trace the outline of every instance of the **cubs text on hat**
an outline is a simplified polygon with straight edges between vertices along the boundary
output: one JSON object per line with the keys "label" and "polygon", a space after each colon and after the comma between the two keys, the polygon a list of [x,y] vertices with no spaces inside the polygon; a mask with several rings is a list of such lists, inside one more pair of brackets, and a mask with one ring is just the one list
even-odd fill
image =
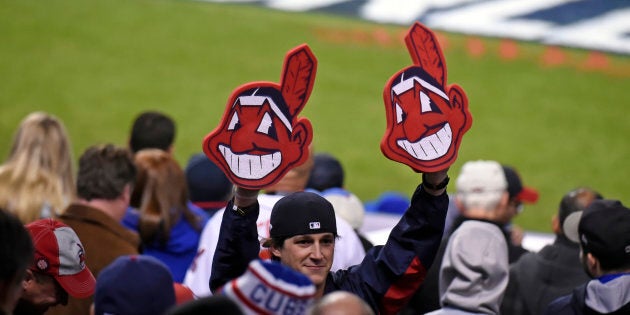
{"label": "cubs text on hat", "polygon": [[316,291],[315,287],[308,277],[277,262],[270,261],[254,260],[249,265],[245,273],[241,276],[225,284],[219,293],[229,297],[238,302],[245,314],[304,314],[313,302]]}
{"label": "cubs text on hat", "polygon": [[39,272],[47,274],[53,277],[70,296],[77,298],[85,298],[89,297],[94,293],[96,280],[86,264],[86,255],[83,246],[74,230],[61,222],[49,218],[37,220],[25,226],[32,237],[35,249],[34,261],[30,269]]}

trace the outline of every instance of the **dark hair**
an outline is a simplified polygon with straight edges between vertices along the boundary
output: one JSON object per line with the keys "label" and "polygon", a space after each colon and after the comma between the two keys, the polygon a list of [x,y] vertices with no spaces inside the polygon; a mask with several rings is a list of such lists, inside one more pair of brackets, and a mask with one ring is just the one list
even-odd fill
{"label": "dark hair", "polygon": [[283,248],[285,240],[289,238],[289,237],[282,236],[280,237],[272,237],[265,239],[262,245],[264,247],[268,248],[269,252],[270,258],[273,261],[280,262],[280,257],[276,256],[271,252],[271,248],[275,247],[282,248]]}
{"label": "dark hair", "polygon": [[175,137],[176,127],[173,119],[162,113],[154,111],[149,111],[141,114],[135,119],[132,127],[129,145],[131,150],[134,154],[139,151],[146,148],[155,148],[167,151],[173,143]]}
{"label": "dark hair", "polygon": [[33,260],[34,250],[33,244],[29,234],[19,219],[4,209],[0,209],[0,258],[0,283],[10,283],[15,281],[17,277],[21,278],[24,273]]}
{"label": "dark hair", "polygon": [[89,147],[82,155],[79,160],[79,168],[77,178],[77,195],[81,198],[89,201],[93,199],[104,199],[111,200],[120,196],[123,192],[126,185],[134,182],[136,174],[136,170],[130,153],[127,149],[109,144]]}
{"label": "dark hair", "polygon": [[313,167],[311,170],[310,175],[306,187],[320,191],[323,191],[330,188],[343,188],[344,182],[344,171],[342,166],[338,159],[331,155],[326,153],[317,153],[313,159]]}
{"label": "dark hair", "polygon": [[586,187],[580,187],[571,191],[564,195],[559,205],[558,213],[558,217],[561,227],[567,217],[572,213],[585,210],[594,200],[603,199],[602,195],[596,191],[590,188]]}
{"label": "dark hair", "polygon": [[590,250],[584,246],[581,246],[582,254],[585,258],[588,253],[590,253],[598,259],[601,268],[604,273],[623,272],[630,270],[630,259],[627,257],[624,259],[605,257],[597,254]]}

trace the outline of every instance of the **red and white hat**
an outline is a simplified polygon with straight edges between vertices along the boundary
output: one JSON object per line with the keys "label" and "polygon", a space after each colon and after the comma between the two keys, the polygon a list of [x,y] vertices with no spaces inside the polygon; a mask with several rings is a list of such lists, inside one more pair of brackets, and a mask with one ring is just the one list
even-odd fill
{"label": "red and white hat", "polygon": [[305,314],[314,301],[316,288],[309,278],[303,274],[277,262],[271,261],[253,260],[249,264],[247,269],[243,275],[227,283],[219,290],[219,294],[227,296],[237,302],[244,314],[249,315],[298,314]]}
{"label": "red and white hat", "polygon": [[50,219],[41,219],[26,225],[26,227],[32,238],[35,247],[34,260],[33,264],[29,269],[39,272],[47,274],[53,277],[70,296],[77,298],[86,298],[92,296],[95,290],[96,281],[93,275],[85,263],[85,250],[77,235],[72,228],[60,222]]}

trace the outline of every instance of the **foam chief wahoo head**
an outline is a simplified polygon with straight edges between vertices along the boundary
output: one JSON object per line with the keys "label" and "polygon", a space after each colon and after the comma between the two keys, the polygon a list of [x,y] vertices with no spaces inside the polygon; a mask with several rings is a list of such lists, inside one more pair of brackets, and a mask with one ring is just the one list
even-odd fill
{"label": "foam chief wahoo head", "polygon": [[206,155],[219,166],[231,181],[238,186],[253,189],[262,189],[277,182],[291,169],[305,162],[309,156],[309,146],[312,140],[312,127],[310,121],[305,118],[298,118],[298,115],[304,107],[312,90],[316,73],[317,61],[307,44],[303,44],[292,49],[286,54],[280,83],[268,82],[252,82],[237,87],[232,93],[227,103],[223,117],[218,127],[206,136],[203,142],[203,148]]}
{"label": "foam chief wahoo head", "polygon": [[404,39],[414,64],[401,70],[391,77],[385,86],[383,94],[386,111],[387,125],[386,133],[381,141],[381,150],[387,158],[407,165],[418,172],[433,172],[444,169],[455,162],[460,143],[464,134],[472,125],[472,117],[468,109],[468,100],[462,88],[456,84],[446,85],[447,74],[444,56],[433,32],[417,21],[410,29]]}

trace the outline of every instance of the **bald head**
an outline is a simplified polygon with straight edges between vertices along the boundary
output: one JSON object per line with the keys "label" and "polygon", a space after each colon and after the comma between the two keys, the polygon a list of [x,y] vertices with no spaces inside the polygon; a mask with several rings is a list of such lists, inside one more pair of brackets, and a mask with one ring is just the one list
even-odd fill
{"label": "bald head", "polygon": [[310,175],[311,170],[314,164],[312,150],[309,150],[309,158],[302,164],[290,170],[275,184],[270,186],[265,189],[268,193],[274,192],[279,193],[288,193],[302,191],[306,188],[306,185]]}
{"label": "bald head", "polygon": [[368,304],[356,295],[345,291],[336,291],[326,295],[314,305],[309,314],[312,315],[374,315],[373,311]]}

